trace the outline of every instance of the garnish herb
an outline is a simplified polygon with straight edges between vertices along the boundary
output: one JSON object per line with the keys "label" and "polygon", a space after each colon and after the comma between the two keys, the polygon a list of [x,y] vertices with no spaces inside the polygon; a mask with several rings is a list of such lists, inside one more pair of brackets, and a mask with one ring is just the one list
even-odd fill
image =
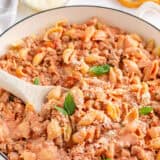
{"label": "garnish herb", "polygon": [[55,106],[55,109],[65,115],[69,115],[68,114],[65,109],[57,106]]}
{"label": "garnish herb", "polygon": [[63,108],[56,106],[55,105],[55,109],[64,114],[65,115],[72,115],[75,111],[75,107],[76,107],[73,96],[69,93],[68,93],[66,97],[65,96],[65,100],[64,103]]}
{"label": "garnish herb", "polygon": [[91,73],[98,76],[102,75],[109,72],[110,70],[110,65],[106,64],[107,65],[95,66],[91,67],[89,71]]}
{"label": "garnish herb", "polygon": [[150,113],[153,109],[151,106],[145,106],[139,109],[139,114],[142,115],[146,115]]}
{"label": "garnish herb", "polygon": [[35,85],[39,85],[40,83],[40,81],[38,77],[36,77],[33,82]]}

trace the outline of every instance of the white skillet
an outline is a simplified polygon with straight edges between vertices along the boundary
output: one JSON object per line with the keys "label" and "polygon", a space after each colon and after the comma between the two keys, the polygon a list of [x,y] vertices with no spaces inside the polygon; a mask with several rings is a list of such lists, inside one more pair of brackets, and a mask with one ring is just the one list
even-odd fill
{"label": "white skillet", "polygon": [[[62,7],[54,9],[47,10],[28,17],[15,24],[0,35],[0,57],[4,54],[9,44],[10,44],[18,40],[30,35],[34,33],[40,33],[47,27],[55,23],[56,21],[64,19],[68,19],[69,22],[74,23],[81,23],[90,18],[94,16],[99,17],[103,21],[109,25],[116,26],[129,32],[133,33],[137,33],[146,39],[154,39],[158,45],[160,42],[160,30],[154,26],[143,20],[137,17],[127,13],[115,9],[95,6],[68,6],[66,7]],[[43,89],[39,86],[43,91],[42,95],[37,93],[40,91],[37,87],[27,84],[16,79],[16,83],[12,83],[9,77],[5,79],[6,73],[2,72],[1,71],[0,78],[1,87],[11,92],[16,95],[20,98],[26,101],[32,100],[29,98],[33,96],[33,90],[35,90],[36,97],[39,102],[34,102],[37,103],[43,103],[44,95],[52,88],[48,87]],[[18,83],[24,84],[26,86],[19,88],[19,87]],[[24,93],[27,95],[28,99],[24,97]],[[0,156],[0,160],[5,159]],[[37,104],[38,107],[41,104]],[[22,94],[18,94],[21,92]],[[40,110],[39,108],[36,110]],[[13,76],[12,79],[13,81]]]}

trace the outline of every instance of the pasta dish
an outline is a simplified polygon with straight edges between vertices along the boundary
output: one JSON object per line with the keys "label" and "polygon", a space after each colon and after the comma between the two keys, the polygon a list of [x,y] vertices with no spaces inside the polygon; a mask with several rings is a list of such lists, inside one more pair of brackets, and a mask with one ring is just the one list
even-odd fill
{"label": "pasta dish", "polygon": [[[31,35],[10,45],[5,55],[0,58],[0,68],[18,77],[35,85],[56,85],[56,89],[51,90],[47,95],[41,111],[37,113],[32,105],[24,102],[7,91],[0,89],[0,150],[8,156],[9,160],[112,160],[160,160],[160,56],[160,49],[152,39],[148,41],[136,33],[128,33],[121,29],[102,22],[98,18],[94,17],[81,24],[72,23],[72,25],[65,20],[59,21],[39,35]],[[69,88],[68,92],[63,91],[62,87]]]}

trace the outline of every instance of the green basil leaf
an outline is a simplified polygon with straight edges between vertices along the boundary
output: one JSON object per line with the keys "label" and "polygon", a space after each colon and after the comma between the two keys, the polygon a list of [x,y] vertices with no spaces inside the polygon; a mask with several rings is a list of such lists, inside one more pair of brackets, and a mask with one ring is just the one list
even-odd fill
{"label": "green basil leaf", "polygon": [[139,114],[142,115],[146,115],[150,113],[153,109],[151,106],[145,106],[139,109]]}
{"label": "green basil leaf", "polygon": [[110,65],[106,64],[107,65],[95,66],[91,67],[89,70],[89,72],[98,76],[102,75],[109,72],[110,70]]}
{"label": "green basil leaf", "polygon": [[53,107],[58,111],[65,115],[69,115],[68,114],[65,109],[57,106]]}
{"label": "green basil leaf", "polygon": [[69,114],[67,115],[72,115],[75,111],[75,107],[76,107],[73,96],[72,96],[69,92],[65,98],[64,105],[64,107],[65,111]]}
{"label": "green basil leaf", "polygon": [[63,108],[56,106],[55,105],[55,109],[64,114],[65,115],[72,115],[75,111],[75,107],[76,107],[73,97],[69,92],[65,98],[64,104]]}
{"label": "green basil leaf", "polygon": [[38,77],[36,77],[33,82],[35,85],[39,85],[40,81]]}

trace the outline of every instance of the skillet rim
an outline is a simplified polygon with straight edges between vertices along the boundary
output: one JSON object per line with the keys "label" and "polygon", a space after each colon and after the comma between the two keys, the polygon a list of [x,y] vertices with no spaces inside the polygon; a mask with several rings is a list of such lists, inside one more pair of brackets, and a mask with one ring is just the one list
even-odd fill
{"label": "skillet rim", "polygon": [[54,8],[49,9],[38,12],[30,15],[20,20],[12,25],[6,29],[0,34],[0,38],[8,31],[15,27],[17,25],[21,23],[23,23],[23,21],[24,21],[38,15],[49,11],[61,9],[66,8],[73,8],[80,7],[99,8],[106,9],[118,12],[122,14],[125,14],[135,18],[137,20],[145,23],[155,29],[159,32],[160,32],[160,29],[154,25],[147,21],[137,16],[132,14],[125,11],[123,11],[121,10],[108,7],[106,7],[95,5],[68,5],[70,6],[65,6]]}

